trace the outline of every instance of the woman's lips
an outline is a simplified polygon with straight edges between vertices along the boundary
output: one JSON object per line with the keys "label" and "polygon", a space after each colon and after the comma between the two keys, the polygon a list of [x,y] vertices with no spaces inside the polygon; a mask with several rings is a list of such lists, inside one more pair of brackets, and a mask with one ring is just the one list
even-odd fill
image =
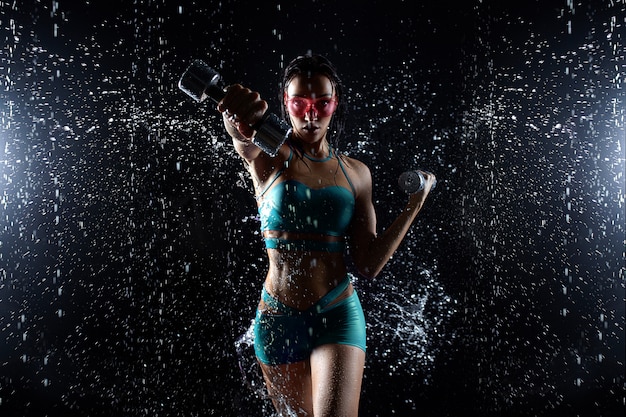
{"label": "woman's lips", "polygon": [[311,132],[314,132],[318,130],[319,128],[319,126],[307,124],[303,128],[303,130]]}

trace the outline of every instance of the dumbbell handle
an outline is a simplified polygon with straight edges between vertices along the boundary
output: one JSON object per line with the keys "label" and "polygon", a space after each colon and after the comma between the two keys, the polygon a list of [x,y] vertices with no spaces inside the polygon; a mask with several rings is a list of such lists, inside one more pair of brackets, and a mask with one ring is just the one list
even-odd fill
{"label": "dumbbell handle", "polygon": [[[194,60],[188,67],[179,79],[178,87],[197,102],[202,103],[206,98],[210,98],[217,103],[222,100],[225,95],[225,83],[219,73],[201,60]],[[271,156],[275,156],[282,145],[291,133],[291,129],[288,124],[273,113],[266,112],[262,120],[251,127],[258,133],[252,141],[256,145]]]}
{"label": "dumbbell handle", "polygon": [[[402,190],[409,194],[416,193],[423,190],[425,186],[426,180],[422,172],[414,170],[416,171],[407,171],[401,174],[398,180],[399,185]],[[436,179],[431,186],[431,190],[436,187]]]}

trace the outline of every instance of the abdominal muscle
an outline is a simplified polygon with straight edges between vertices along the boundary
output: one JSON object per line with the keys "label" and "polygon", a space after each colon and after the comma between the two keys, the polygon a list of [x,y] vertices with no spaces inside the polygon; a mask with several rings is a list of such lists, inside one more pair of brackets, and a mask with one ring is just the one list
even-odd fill
{"label": "abdominal muscle", "polygon": [[[265,283],[265,288],[267,292],[282,303],[298,310],[305,310],[313,305],[334,288],[344,279],[347,273],[343,252],[299,251],[289,251],[277,249],[267,249],[269,261],[269,268]],[[337,298],[336,302],[350,295],[353,291],[351,283],[347,290]],[[281,238],[290,239],[294,238],[293,234],[281,233]]]}

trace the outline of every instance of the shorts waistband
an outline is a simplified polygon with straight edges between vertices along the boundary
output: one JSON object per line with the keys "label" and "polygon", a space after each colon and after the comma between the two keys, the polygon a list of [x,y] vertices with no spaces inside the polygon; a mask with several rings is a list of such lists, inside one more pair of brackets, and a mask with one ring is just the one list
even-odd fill
{"label": "shorts waistband", "polygon": [[325,295],[317,302],[312,306],[306,310],[298,310],[284,304],[267,292],[264,285],[263,287],[261,297],[264,303],[270,308],[284,314],[304,314],[310,312],[314,312],[318,313],[324,310],[326,306],[327,306],[347,289],[351,282],[349,274],[334,288]]}

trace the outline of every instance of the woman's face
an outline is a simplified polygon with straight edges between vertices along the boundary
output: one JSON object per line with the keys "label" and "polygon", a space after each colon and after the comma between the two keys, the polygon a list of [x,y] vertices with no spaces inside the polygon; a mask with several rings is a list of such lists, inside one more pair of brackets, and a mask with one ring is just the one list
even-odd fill
{"label": "woman's face", "polygon": [[325,137],[337,104],[337,98],[334,93],[333,85],[328,77],[316,73],[310,77],[301,74],[294,77],[287,86],[284,97],[285,105],[289,114],[294,134],[305,143],[314,143],[321,140]]}

